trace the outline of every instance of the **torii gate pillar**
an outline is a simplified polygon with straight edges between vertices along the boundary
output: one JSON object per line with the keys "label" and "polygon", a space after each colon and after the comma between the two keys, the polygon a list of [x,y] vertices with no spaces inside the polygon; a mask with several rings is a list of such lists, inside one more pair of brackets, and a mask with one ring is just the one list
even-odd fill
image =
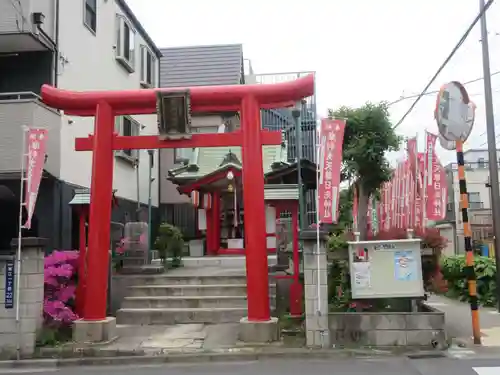
{"label": "torii gate pillar", "polygon": [[[93,151],[89,235],[87,286],[87,302],[84,308],[83,322],[106,322],[106,288],[108,277],[108,251],[110,235],[111,205],[109,198],[112,193],[113,167],[113,150],[242,146],[245,219],[245,240],[248,298],[248,317],[244,321],[248,333],[256,332],[253,325],[258,322],[272,323],[270,313],[265,222],[264,187],[262,155],[262,145],[281,144],[281,133],[261,130],[260,113],[261,108],[275,108],[292,105],[296,102],[314,94],[314,79],[311,75],[289,82],[276,84],[199,87],[189,88],[192,112],[241,111],[241,131],[221,134],[193,134],[190,139],[174,140],[162,140],[157,136],[122,137],[114,134],[114,117],[118,115],[151,114],[156,112],[156,90],[74,92],[57,89],[46,85],[42,86],[42,100],[49,106],[63,110],[69,115],[86,116],[95,116],[94,136],[76,139],[76,151]],[[270,338],[263,337],[264,342]],[[182,89],[169,89],[174,91]]]}

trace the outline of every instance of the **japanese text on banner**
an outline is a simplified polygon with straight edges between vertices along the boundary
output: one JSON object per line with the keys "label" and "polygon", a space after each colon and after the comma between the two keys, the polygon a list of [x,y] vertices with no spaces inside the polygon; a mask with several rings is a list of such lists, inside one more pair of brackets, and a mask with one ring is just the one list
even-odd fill
{"label": "japanese text on banner", "polygon": [[31,220],[33,215],[42,176],[44,166],[46,153],[47,131],[46,129],[28,129],[27,150],[26,182],[25,193],[25,204],[27,212],[27,219],[24,225],[25,228],[31,228]]}
{"label": "japanese text on banner", "polygon": [[344,120],[323,119],[321,125],[320,142],[321,140],[320,153],[320,161],[321,165],[320,176],[320,182],[318,191],[319,197],[319,213],[320,223],[336,223],[338,219],[337,217],[340,177],[340,169],[342,158],[342,149],[345,124]]}

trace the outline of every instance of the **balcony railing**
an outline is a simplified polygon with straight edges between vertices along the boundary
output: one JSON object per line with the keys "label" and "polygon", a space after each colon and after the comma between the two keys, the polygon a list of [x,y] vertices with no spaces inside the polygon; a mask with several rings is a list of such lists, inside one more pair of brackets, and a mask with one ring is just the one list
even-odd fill
{"label": "balcony railing", "polygon": [[41,97],[33,92],[6,92],[4,93],[0,92],[0,102],[4,101],[23,100],[41,100]]}
{"label": "balcony railing", "polygon": [[[469,200],[469,209],[476,210],[480,209],[484,209],[484,202],[476,202],[472,201],[471,203]],[[452,212],[453,211],[454,203],[450,202],[448,202],[447,205],[447,210],[448,212]]]}
{"label": "balcony railing", "polygon": [[[487,161],[483,161],[485,162],[465,162],[464,166],[466,170],[488,170],[489,166],[489,162]],[[452,163],[447,166],[447,169],[455,170],[459,169],[457,163]],[[497,162],[497,168],[499,168],[500,170],[500,162]]]}
{"label": "balcony railing", "polygon": [[469,202],[469,209],[483,209],[484,207],[484,202]]}

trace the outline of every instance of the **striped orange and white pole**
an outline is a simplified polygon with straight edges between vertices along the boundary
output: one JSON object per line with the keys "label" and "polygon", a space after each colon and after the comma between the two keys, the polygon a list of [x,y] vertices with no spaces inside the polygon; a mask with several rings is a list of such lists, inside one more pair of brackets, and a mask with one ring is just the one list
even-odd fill
{"label": "striped orange and white pole", "polygon": [[477,289],[476,276],[474,268],[474,255],[472,247],[472,234],[468,216],[468,206],[469,206],[464,162],[463,145],[463,141],[457,141],[456,145],[460,198],[460,206],[462,214],[463,227],[465,247],[466,257],[466,264],[464,271],[466,275],[469,293],[469,300],[471,313],[473,338],[474,344],[481,344],[481,337],[478,304]]}

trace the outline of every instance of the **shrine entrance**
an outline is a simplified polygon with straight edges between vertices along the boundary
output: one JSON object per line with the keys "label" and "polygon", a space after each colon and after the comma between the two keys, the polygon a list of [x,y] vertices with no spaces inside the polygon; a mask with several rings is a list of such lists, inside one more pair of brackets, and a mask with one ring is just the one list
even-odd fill
{"label": "shrine entrance", "polygon": [[[260,110],[294,105],[297,101],[314,94],[314,79],[311,75],[291,82],[268,84],[201,87],[168,90],[146,89],[123,91],[104,91],[72,92],[44,85],[41,91],[42,100],[46,105],[65,111],[67,115],[86,116],[95,116],[94,134],[86,138],[78,138],[75,142],[76,151],[93,151],[87,262],[85,300],[93,302],[84,305],[82,321],[76,322],[75,329],[89,330],[89,323],[114,324],[114,318],[106,318],[108,270],[108,252],[110,236],[111,204],[114,154],[114,150],[135,149],[188,148],[207,147],[241,147],[242,162],[244,166],[242,175],[243,195],[243,205],[247,208],[244,222],[248,304],[248,322],[267,322],[271,321],[269,300],[265,221],[264,186],[262,145],[279,145],[282,141],[282,133],[261,130]],[[190,112],[206,112],[241,111],[241,131],[217,134],[189,134]],[[159,136],[119,136],[114,133],[114,116],[148,114],[158,114]],[[103,341],[104,337],[96,337],[92,341]],[[107,329],[101,329],[102,335]]]}
{"label": "shrine entrance", "polygon": [[[245,255],[245,232],[244,228],[245,212],[243,197],[244,192],[242,180],[243,166],[241,162],[241,147],[224,148],[220,147],[215,150],[208,148],[199,148],[194,150],[189,166],[180,166],[169,170],[167,179],[177,185],[177,190],[182,194],[189,196],[195,209],[196,218],[195,223],[199,236],[192,249],[190,244],[190,255],[192,250],[193,256]],[[287,200],[298,200],[299,192],[292,190],[298,187],[297,163],[288,163],[287,146],[286,142],[279,145],[263,145],[263,164],[266,235],[266,247],[269,254],[276,253],[277,248],[276,233],[276,220],[288,215],[289,233],[292,233],[294,211],[296,208],[294,204],[282,204]],[[302,183],[305,189],[316,189],[316,165],[305,158],[301,162]]]}

